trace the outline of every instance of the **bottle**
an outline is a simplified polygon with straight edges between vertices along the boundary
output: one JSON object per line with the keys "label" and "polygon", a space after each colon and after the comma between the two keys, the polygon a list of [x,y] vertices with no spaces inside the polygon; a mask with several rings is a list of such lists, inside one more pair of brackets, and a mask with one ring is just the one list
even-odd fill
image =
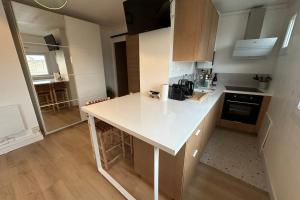
{"label": "bottle", "polygon": [[206,74],[204,83],[204,87],[207,88],[209,87],[209,78],[208,74]]}
{"label": "bottle", "polygon": [[217,74],[215,74],[212,82],[212,85],[215,86],[217,85],[217,80],[218,82],[217,78]]}

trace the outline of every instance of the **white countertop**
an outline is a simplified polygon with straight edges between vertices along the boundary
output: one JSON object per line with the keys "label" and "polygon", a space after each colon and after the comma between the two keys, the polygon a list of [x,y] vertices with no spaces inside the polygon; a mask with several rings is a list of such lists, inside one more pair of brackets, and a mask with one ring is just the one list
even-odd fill
{"label": "white countertop", "polygon": [[251,92],[243,91],[227,90],[225,88],[224,92],[226,93],[230,93],[243,94],[257,95],[262,96],[272,96],[272,93],[268,91],[258,92]]}
{"label": "white countertop", "polygon": [[117,98],[104,102],[82,107],[83,111],[120,129],[136,137],[173,155],[176,155],[211,109],[223,93],[224,87],[220,85],[213,93],[209,94],[207,98],[202,101],[180,101],[169,99],[164,102],[157,99],[153,99],[142,94],[138,93]]}
{"label": "white countertop", "polygon": [[[250,92],[246,91],[232,90],[228,90],[224,87],[223,86],[224,90],[223,92],[228,93],[245,94],[255,95],[264,96],[273,96],[272,92],[269,90],[265,90],[261,92]],[[195,88],[194,91],[197,92],[208,92],[215,89],[215,87],[210,88],[212,89],[202,88]],[[221,87],[221,84],[219,84],[218,87]]]}
{"label": "white countertop", "polygon": [[49,84],[63,82],[69,82],[66,80],[59,81],[52,79],[43,79],[41,80],[35,80],[33,81],[33,85],[38,85]]}

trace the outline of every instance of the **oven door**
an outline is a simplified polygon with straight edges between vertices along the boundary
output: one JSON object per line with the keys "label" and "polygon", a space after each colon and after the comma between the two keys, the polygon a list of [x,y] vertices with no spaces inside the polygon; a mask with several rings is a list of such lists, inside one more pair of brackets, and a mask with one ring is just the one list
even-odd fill
{"label": "oven door", "polygon": [[244,123],[251,124],[255,125],[256,124],[260,109],[260,107],[261,105],[257,103],[253,103],[237,101],[232,100],[228,99],[225,99],[222,115],[222,119],[230,120],[232,121],[236,121]]}

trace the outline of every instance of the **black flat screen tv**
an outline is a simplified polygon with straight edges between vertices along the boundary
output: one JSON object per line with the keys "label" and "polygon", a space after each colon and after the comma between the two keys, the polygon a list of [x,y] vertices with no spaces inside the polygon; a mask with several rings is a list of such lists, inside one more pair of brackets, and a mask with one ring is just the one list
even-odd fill
{"label": "black flat screen tv", "polygon": [[56,45],[59,45],[56,41],[53,35],[51,34],[46,36],[45,35],[44,39],[47,45],[49,51],[52,51],[59,50],[59,46]]}
{"label": "black flat screen tv", "polygon": [[128,0],[123,2],[123,5],[125,13],[126,21],[128,32],[128,34],[136,34],[153,30],[162,28],[169,27],[171,23],[170,16],[170,0]]}

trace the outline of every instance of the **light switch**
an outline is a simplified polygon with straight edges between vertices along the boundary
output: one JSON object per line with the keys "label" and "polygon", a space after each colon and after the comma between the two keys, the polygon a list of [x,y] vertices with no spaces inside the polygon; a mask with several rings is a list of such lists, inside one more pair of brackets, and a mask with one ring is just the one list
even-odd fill
{"label": "light switch", "polygon": [[298,110],[300,110],[300,102],[299,100],[298,106]]}

